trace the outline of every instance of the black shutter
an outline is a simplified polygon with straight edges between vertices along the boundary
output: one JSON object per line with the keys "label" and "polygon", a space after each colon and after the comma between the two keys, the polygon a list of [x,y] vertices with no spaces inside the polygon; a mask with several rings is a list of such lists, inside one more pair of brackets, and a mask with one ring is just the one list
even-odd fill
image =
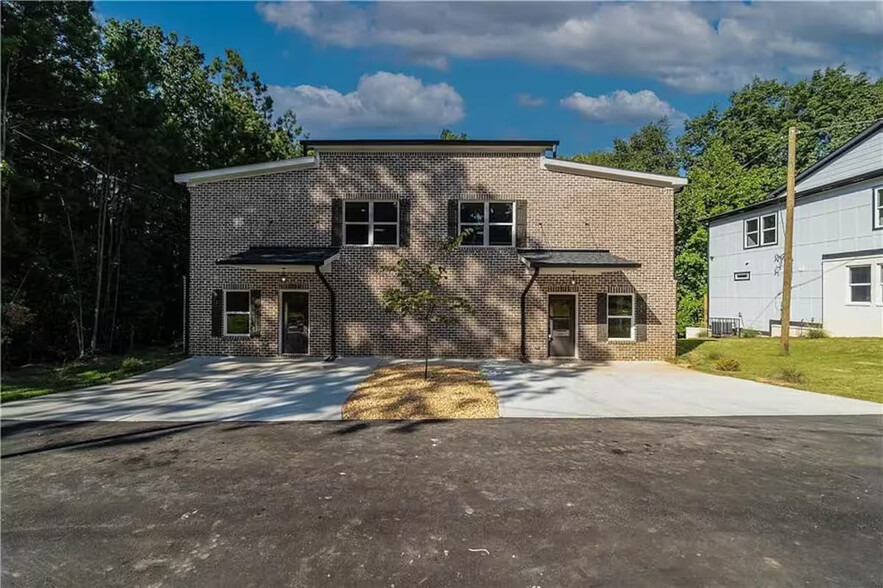
{"label": "black shutter", "polygon": [[211,337],[221,337],[223,329],[223,291],[219,289],[215,289],[212,293],[211,306]]}
{"label": "black shutter", "polygon": [[639,294],[635,294],[635,324],[636,340],[639,341],[647,341],[647,305],[645,295]]}
{"label": "black shutter", "polygon": [[607,311],[607,293],[599,293],[597,296],[597,338],[599,342],[606,342],[608,338]]}
{"label": "black shutter", "polygon": [[458,200],[448,200],[447,213],[448,237],[455,238],[459,235],[459,226],[458,217],[459,211]]}
{"label": "black shutter", "polygon": [[410,243],[410,208],[411,201],[408,199],[403,199],[398,202],[399,216],[399,247],[408,247]]}
{"label": "black shutter", "polygon": [[331,202],[331,221],[332,225],[331,230],[331,245],[334,247],[339,247],[342,243],[343,219],[343,204],[342,200],[338,198],[334,198]]}
{"label": "black shutter", "polygon": [[261,290],[251,290],[250,295],[250,302],[251,306],[250,311],[250,337],[259,337],[261,332],[261,309],[260,302]]}
{"label": "black shutter", "polygon": [[526,200],[518,200],[516,203],[516,217],[515,238],[516,248],[524,248],[528,246],[527,239],[527,223],[528,205]]}

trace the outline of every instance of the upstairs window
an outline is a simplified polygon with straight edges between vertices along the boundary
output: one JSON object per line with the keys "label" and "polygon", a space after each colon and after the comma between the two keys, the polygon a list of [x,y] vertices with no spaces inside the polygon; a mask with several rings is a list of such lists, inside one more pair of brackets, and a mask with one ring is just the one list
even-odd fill
{"label": "upstairs window", "polygon": [[850,297],[849,299],[851,303],[871,303],[871,265],[865,265],[863,266],[855,266],[849,267],[849,279]]}
{"label": "upstairs window", "polygon": [[459,202],[459,230],[461,234],[468,229],[469,233],[463,237],[462,245],[466,246],[488,247],[493,246],[515,246],[515,202],[510,202],[485,201],[483,202]]}
{"label": "upstairs window", "polygon": [[744,248],[752,248],[760,246],[776,245],[778,241],[778,217],[776,213],[773,213],[744,220]]}
{"label": "upstairs window", "polygon": [[873,229],[883,229],[883,186],[878,186],[873,189]]}
{"label": "upstairs window", "polygon": [[226,290],[224,293],[224,334],[230,336],[246,336],[250,334],[250,311],[251,307],[250,294],[249,290]]}
{"label": "upstairs window", "polygon": [[344,206],[344,239],[343,244],[349,246],[397,246],[399,238],[399,213],[397,201],[345,201]]}

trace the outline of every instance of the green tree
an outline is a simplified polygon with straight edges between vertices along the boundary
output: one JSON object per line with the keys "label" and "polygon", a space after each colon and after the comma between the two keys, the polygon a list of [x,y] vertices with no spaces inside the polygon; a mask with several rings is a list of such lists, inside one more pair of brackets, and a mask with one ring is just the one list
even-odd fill
{"label": "green tree", "polygon": [[679,169],[677,152],[670,138],[671,127],[667,118],[663,117],[642,127],[627,139],[615,138],[613,151],[596,151],[571,157],[573,161],[623,169],[668,175],[677,175]]}
{"label": "green tree", "polygon": [[468,140],[468,135],[464,132],[460,133],[456,133],[444,127],[440,134],[440,140]]}

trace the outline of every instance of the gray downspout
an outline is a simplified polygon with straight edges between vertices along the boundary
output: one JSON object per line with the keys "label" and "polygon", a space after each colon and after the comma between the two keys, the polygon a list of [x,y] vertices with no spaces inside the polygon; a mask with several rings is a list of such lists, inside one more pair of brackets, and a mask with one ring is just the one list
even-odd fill
{"label": "gray downspout", "polygon": [[314,266],[315,272],[326,288],[329,294],[330,304],[330,326],[331,330],[330,337],[330,355],[326,358],[326,362],[334,361],[337,357],[336,346],[336,306],[335,293],[330,284],[324,275],[320,270],[320,266],[318,264]]}
{"label": "gray downspout", "polygon": [[525,363],[529,363],[526,350],[526,298],[530,289],[539,275],[540,267],[535,267],[532,276],[521,295],[521,361]]}

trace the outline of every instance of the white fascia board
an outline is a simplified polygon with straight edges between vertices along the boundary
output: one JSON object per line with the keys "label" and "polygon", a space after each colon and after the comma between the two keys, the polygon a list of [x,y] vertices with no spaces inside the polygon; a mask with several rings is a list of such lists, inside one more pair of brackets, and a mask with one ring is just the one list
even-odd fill
{"label": "white fascia board", "polygon": [[310,149],[317,153],[473,153],[496,154],[541,154],[551,149],[553,145],[541,146],[532,145],[528,146],[520,145],[465,145],[461,144],[445,145],[432,144],[424,145],[402,144],[347,144],[326,146],[318,145],[312,145],[308,144]]}
{"label": "white fascia board", "polygon": [[174,176],[174,182],[189,185],[219,181],[237,178],[257,176],[290,171],[316,168],[319,164],[318,155],[290,159],[210,170],[178,174]]}
{"label": "white fascia board", "polygon": [[606,179],[662,187],[671,187],[676,191],[684,187],[688,183],[686,178],[625,170],[550,158],[541,157],[541,167],[549,171],[582,175]]}

